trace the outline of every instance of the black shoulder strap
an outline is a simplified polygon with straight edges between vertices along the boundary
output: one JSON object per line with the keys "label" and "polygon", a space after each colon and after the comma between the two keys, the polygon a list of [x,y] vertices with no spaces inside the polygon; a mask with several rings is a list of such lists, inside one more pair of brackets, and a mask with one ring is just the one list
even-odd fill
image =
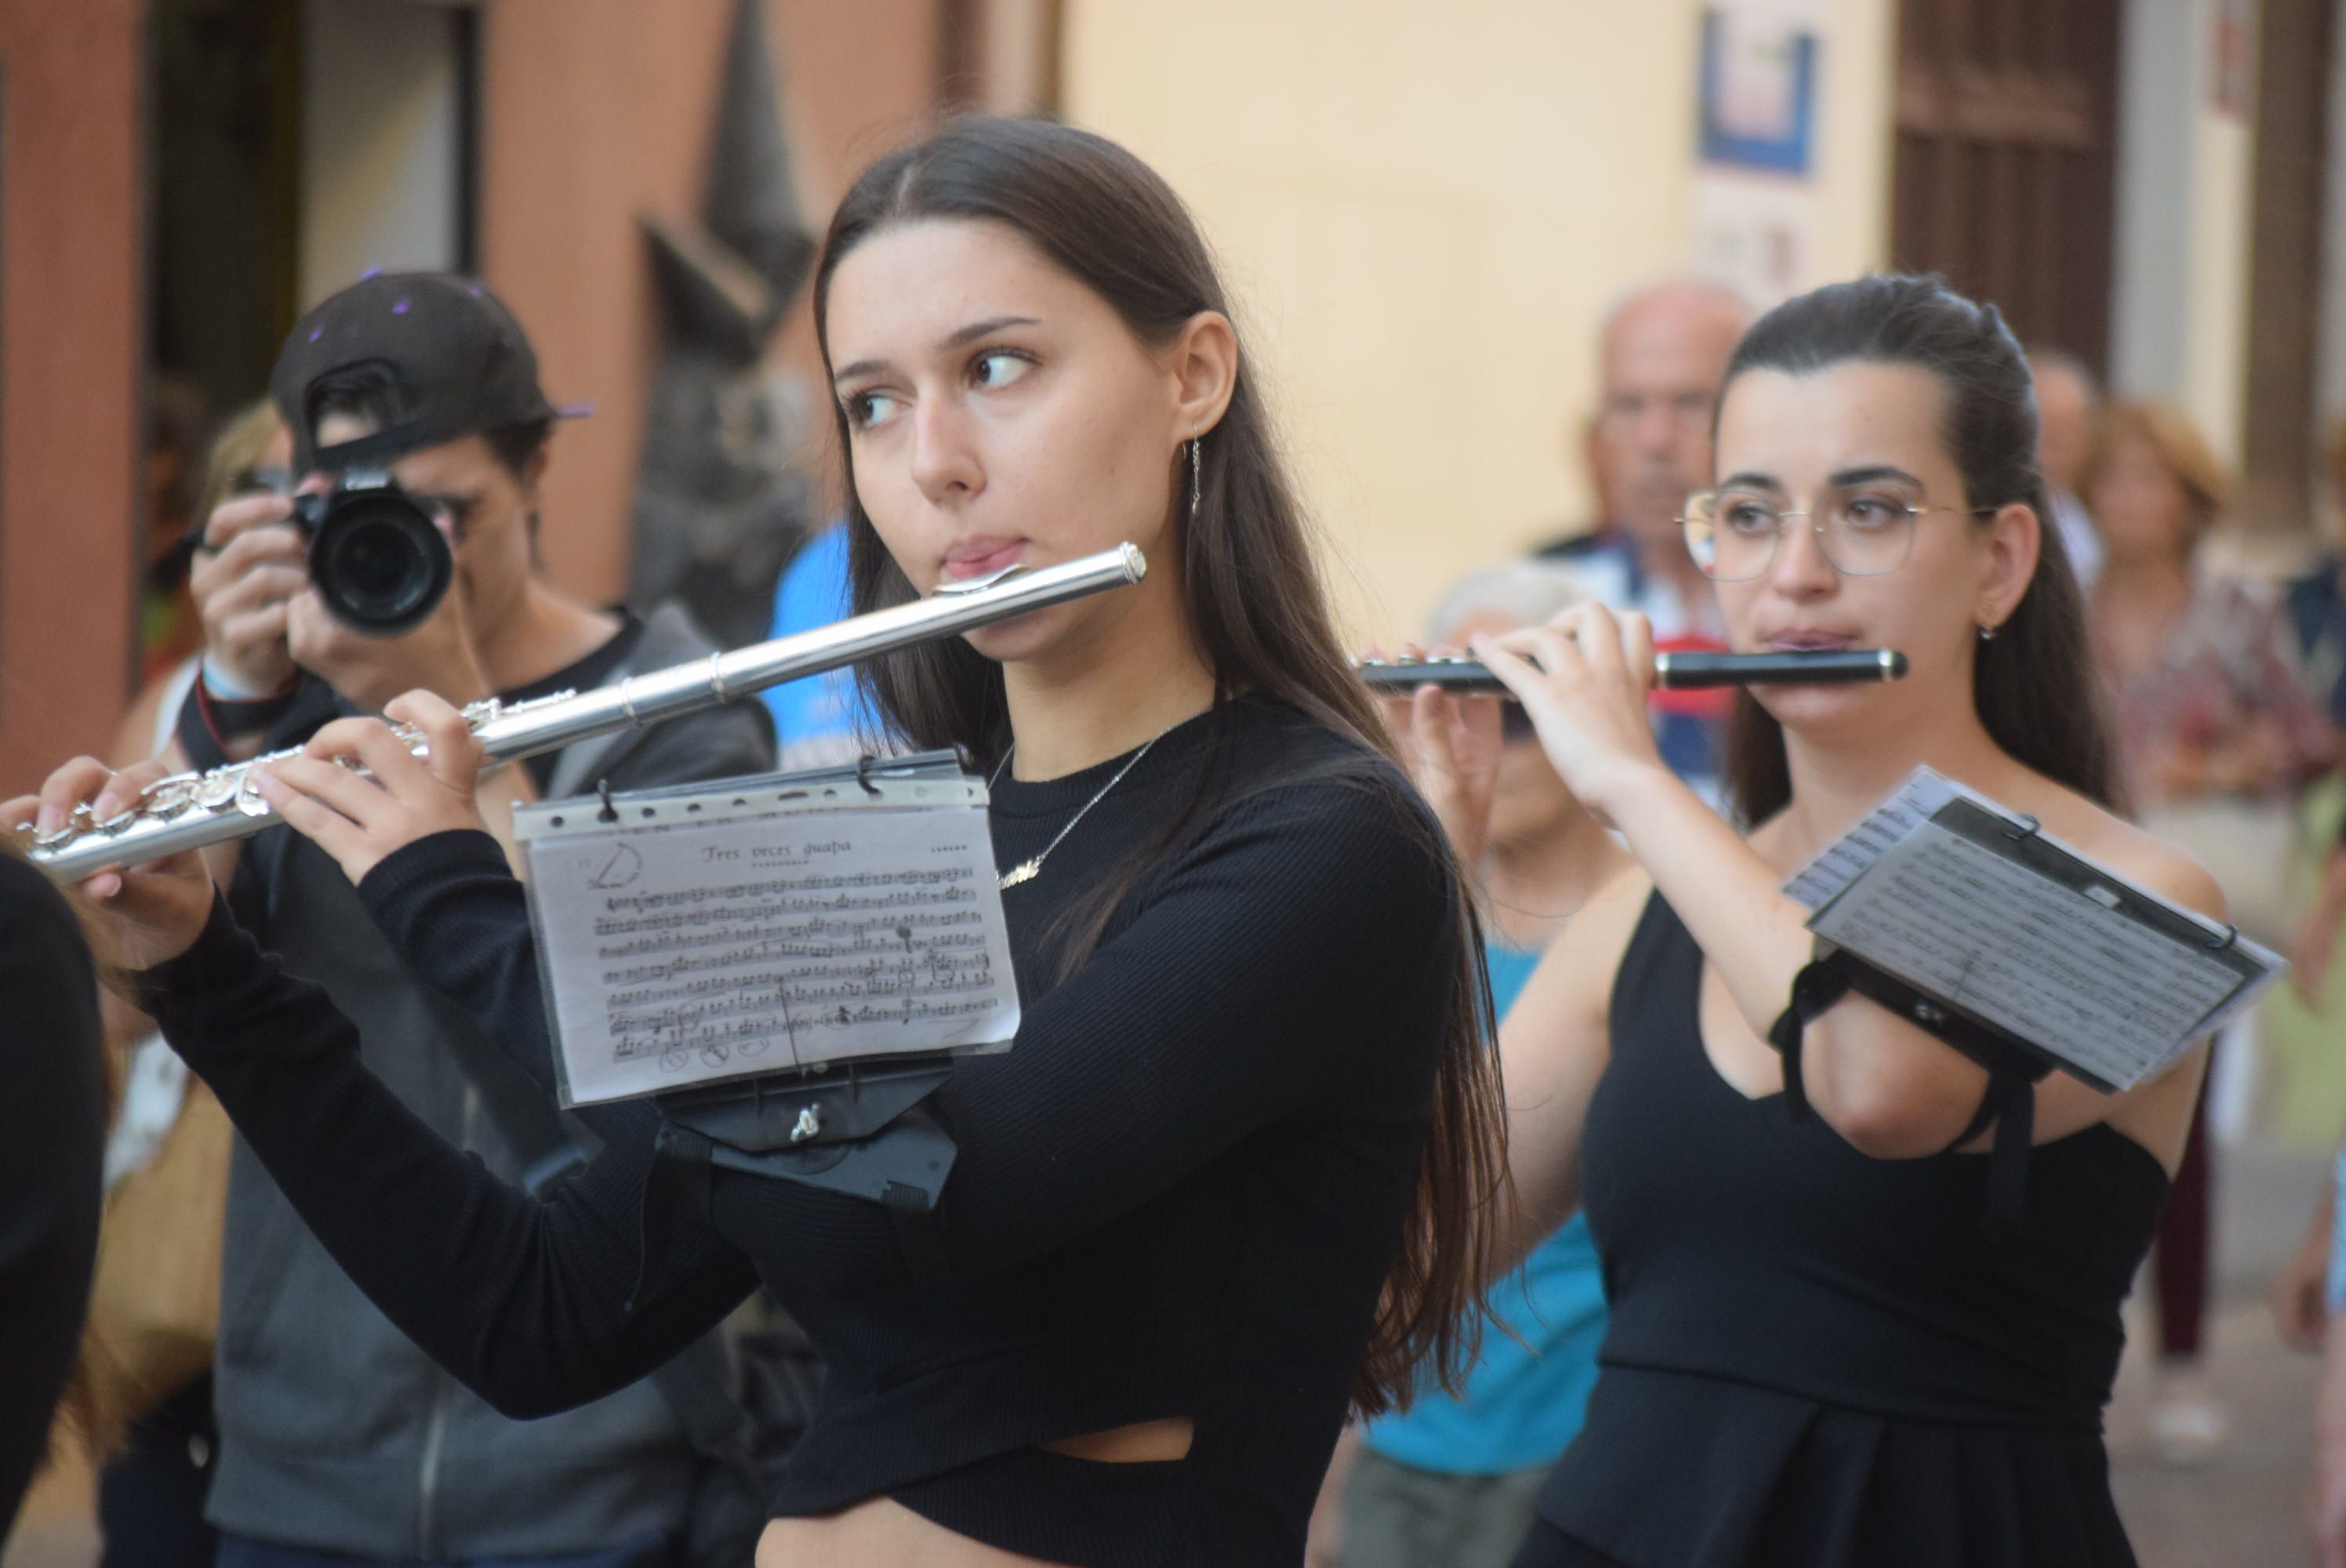
{"label": "black shoulder strap", "polygon": [[1795,1122],[1813,1115],[1801,1074],[1801,1049],[1806,1025],[1853,991],[1912,1022],[1987,1070],[1988,1081],[1974,1115],[1944,1152],[1953,1152],[1977,1138],[1991,1124],[1996,1128],[1989,1156],[1986,1229],[1998,1237],[2016,1232],[2024,1223],[2028,1158],[2033,1144],[2034,1085],[2050,1072],[2051,1063],[1843,950],[1832,949],[1804,967],[1795,978],[1790,1003],[1769,1031],[1769,1042],[1782,1056],[1787,1110]]}

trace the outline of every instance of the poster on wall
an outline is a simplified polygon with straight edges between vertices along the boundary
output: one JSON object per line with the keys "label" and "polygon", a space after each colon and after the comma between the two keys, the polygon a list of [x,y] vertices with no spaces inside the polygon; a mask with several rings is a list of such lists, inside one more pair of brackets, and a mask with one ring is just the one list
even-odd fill
{"label": "poster on wall", "polygon": [[1690,267],[1732,286],[1762,309],[1810,286],[1818,106],[1823,62],[1822,25],[1813,0],[1718,0],[1702,17],[1696,74],[1697,163],[1691,178]]}
{"label": "poster on wall", "polygon": [[1805,177],[1810,172],[1819,40],[1801,6],[1747,3],[1716,6],[1704,14],[1699,45],[1698,151],[1704,163]]}

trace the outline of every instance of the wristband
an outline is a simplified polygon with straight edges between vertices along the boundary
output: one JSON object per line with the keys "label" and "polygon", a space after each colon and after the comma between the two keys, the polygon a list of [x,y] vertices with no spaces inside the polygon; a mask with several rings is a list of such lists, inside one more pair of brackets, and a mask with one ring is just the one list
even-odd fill
{"label": "wristband", "polygon": [[298,695],[299,675],[279,692],[258,699],[228,700],[216,697],[199,681],[195,691],[196,706],[213,738],[224,745],[230,739],[266,731],[291,708]]}
{"label": "wristband", "polygon": [[258,690],[220,672],[207,654],[200,662],[198,685],[215,701],[227,704],[256,703],[290,696],[298,685],[301,672],[297,668],[273,690]]}

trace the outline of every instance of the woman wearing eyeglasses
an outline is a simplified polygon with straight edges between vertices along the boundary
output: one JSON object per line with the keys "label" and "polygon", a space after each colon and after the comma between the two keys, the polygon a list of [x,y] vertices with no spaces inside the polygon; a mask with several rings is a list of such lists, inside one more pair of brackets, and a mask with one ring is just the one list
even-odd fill
{"label": "woman wearing eyeglasses", "polygon": [[[1755,325],[1730,362],[1718,416],[1715,491],[1688,504],[1688,544],[1715,584],[1731,646],[1741,650],[1888,646],[1908,656],[1909,677],[1891,687],[1773,687],[1738,700],[1726,762],[1743,830],[1719,819],[1658,762],[1645,714],[1648,628],[1592,605],[1474,647],[1521,698],[1567,786],[1620,832],[1637,861],[1563,931],[1502,1028],[1515,1173],[1526,1210],[1517,1247],[1584,1207],[1601,1256],[1614,1317],[1583,1432],[1549,1480],[1517,1566],[2125,1564],[2134,1561],[2109,1493],[2099,1418],[2123,1345],[2118,1307],[2149,1244],[2191,1113],[2204,1054],[2129,1094],[2109,1097],[2056,1073],[2035,1086],[2025,1208],[2014,1229],[1988,1226],[1987,1073],[1939,1039],[1865,999],[1845,999],[1808,1025],[1802,1065],[1812,1116],[1792,1116],[1769,1033],[1812,948],[1803,910],[1779,891],[1787,876],[1924,762],[2021,812],[2124,875],[2213,914],[2222,899],[2205,871],[2111,814],[2111,751],[2093,689],[2076,585],[2047,517],[2028,369],[1999,316],[1927,279],[1882,277],[1831,287],[1784,304]],[[1423,769],[1448,820],[1472,825],[1478,791],[1468,748]]]}

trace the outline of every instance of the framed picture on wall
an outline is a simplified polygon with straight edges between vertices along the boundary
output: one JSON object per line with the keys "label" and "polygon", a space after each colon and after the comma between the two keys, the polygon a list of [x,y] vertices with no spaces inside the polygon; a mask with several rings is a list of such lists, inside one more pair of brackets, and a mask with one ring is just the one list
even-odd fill
{"label": "framed picture on wall", "polygon": [[1698,157],[1708,163],[1805,177],[1811,168],[1818,46],[1816,33],[1802,18],[1778,6],[1716,6],[1704,14],[1698,57]]}

